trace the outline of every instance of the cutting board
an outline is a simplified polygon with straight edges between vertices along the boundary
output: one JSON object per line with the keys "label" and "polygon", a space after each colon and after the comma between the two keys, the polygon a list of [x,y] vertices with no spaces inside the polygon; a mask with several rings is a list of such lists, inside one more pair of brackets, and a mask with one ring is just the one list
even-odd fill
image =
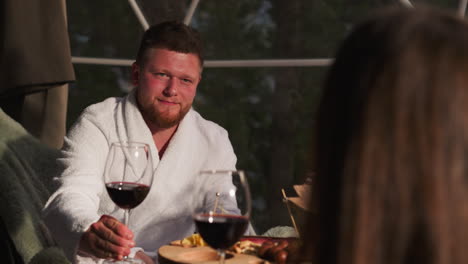
{"label": "cutting board", "polygon": [[[158,250],[159,256],[159,260],[160,264],[186,264],[199,263],[214,264],[218,264],[218,257],[217,252],[209,247],[198,247],[186,248],[179,246],[166,245],[162,247]],[[265,260],[259,258],[255,256],[243,254],[228,254],[225,264],[256,264],[265,263]]]}

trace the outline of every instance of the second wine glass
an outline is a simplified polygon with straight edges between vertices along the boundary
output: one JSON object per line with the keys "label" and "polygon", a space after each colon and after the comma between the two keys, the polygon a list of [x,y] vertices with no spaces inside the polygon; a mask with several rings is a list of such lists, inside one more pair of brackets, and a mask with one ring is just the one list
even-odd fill
{"label": "second wine glass", "polygon": [[247,180],[243,171],[227,170],[208,170],[199,172],[200,185],[199,190],[196,195],[193,217],[198,231],[203,239],[209,246],[218,251],[219,257],[219,263],[224,263],[226,257],[225,250],[234,245],[247,230],[249,223],[251,208],[251,200],[249,187]]}
{"label": "second wine glass", "polygon": [[[109,196],[114,203],[119,207],[124,210],[124,224],[128,227],[129,219],[129,214],[130,210],[138,206],[145,199],[149,192],[153,181],[153,171],[152,160],[149,145],[144,143],[134,142],[116,142],[111,144],[105,167],[104,176],[104,183]],[[124,261],[117,261],[120,263],[144,263],[137,260],[125,257]]]}

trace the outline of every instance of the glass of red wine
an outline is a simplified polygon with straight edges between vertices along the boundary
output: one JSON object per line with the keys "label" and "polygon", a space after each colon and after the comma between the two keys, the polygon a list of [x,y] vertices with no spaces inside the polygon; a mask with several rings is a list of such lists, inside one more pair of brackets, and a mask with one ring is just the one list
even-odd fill
{"label": "glass of red wine", "polygon": [[199,190],[196,195],[193,216],[197,230],[205,242],[212,248],[218,251],[220,264],[224,263],[226,256],[225,251],[236,243],[244,234],[248,228],[251,211],[251,199],[249,187],[247,180],[243,171],[227,170],[207,170],[199,172]]}
{"label": "glass of red wine", "polygon": [[[150,149],[148,144],[136,142],[115,142],[111,144],[105,167],[104,176],[105,187],[110,198],[117,206],[124,210],[124,224],[128,227],[129,216],[130,210],[138,206],[147,196],[151,187],[153,179],[153,172],[152,159],[150,153]],[[143,263],[142,261],[125,257],[123,261],[106,261],[106,263]]]}

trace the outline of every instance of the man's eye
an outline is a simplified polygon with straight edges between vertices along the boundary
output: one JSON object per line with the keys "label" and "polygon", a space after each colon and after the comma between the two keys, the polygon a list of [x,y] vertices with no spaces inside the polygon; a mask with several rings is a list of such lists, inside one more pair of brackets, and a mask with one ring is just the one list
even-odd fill
{"label": "man's eye", "polygon": [[183,81],[181,82],[188,84],[190,84],[194,82],[190,79],[186,79],[184,78],[180,80]]}
{"label": "man's eye", "polygon": [[168,76],[167,74],[160,72],[156,72],[158,73],[152,73],[158,77],[165,78],[169,77]]}

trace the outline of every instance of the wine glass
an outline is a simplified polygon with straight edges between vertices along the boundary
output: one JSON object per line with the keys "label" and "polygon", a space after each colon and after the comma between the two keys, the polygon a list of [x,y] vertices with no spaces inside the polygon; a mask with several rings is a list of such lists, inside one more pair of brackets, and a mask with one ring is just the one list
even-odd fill
{"label": "wine glass", "polygon": [[[119,207],[124,210],[124,224],[128,227],[129,216],[130,210],[138,206],[146,197],[151,187],[153,179],[153,172],[152,159],[150,153],[150,149],[148,144],[136,142],[115,142],[111,144],[105,167],[104,176],[104,181],[107,192],[112,201]],[[123,261],[108,260],[104,263],[144,263],[136,259],[131,259],[126,256]]]}
{"label": "wine glass", "polygon": [[196,194],[193,216],[198,232],[206,243],[218,252],[220,264],[224,263],[226,257],[225,250],[234,245],[246,231],[248,227],[251,211],[251,200],[249,187],[245,175],[243,171],[229,170],[207,170],[199,172],[199,176],[200,185]]}

